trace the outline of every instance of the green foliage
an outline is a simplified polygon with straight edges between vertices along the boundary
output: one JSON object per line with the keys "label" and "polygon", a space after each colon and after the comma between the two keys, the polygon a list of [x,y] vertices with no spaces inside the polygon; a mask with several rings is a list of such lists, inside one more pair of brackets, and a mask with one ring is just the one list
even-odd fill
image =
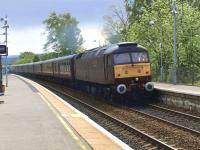
{"label": "green foliage", "polygon": [[58,54],[60,53],[52,52],[47,52],[41,55],[40,56],[41,61],[48,60],[49,59],[56,58],[60,56],[62,56]]}
{"label": "green foliage", "polygon": [[[163,45],[162,49],[163,55],[163,63],[165,75],[165,81],[170,81],[171,79],[172,68],[173,60],[173,19],[171,11],[172,10],[171,5],[172,7],[171,1],[158,0],[154,1],[136,0],[135,2],[130,0],[124,0],[126,8],[126,10],[129,15],[129,27],[126,33],[126,38],[130,41],[135,41],[144,46],[149,50],[152,63],[152,67],[154,80],[158,80],[160,72],[160,56],[161,28],[162,30],[162,37]],[[200,24],[199,20],[200,16],[200,12],[196,6],[192,5],[190,6],[188,2],[183,0],[177,0],[178,15],[177,16],[177,68],[178,82],[183,83],[190,83],[194,84],[194,82],[200,80],[200,42],[199,38],[200,36]],[[154,21],[154,25],[150,25],[150,21]]]}
{"label": "green foliage", "polygon": [[[40,59],[41,61],[50,59],[57,58],[68,54],[65,54],[57,52],[47,52],[45,53],[41,55],[40,54]],[[77,54],[82,52],[86,50],[82,47],[80,47],[74,51],[72,51],[73,54]],[[70,54],[72,53],[70,52],[69,52]]]}
{"label": "green foliage", "polygon": [[70,54],[71,49],[72,50],[75,50],[80,48],[83,41],[82,37],[80,34],[81,31],[80,30],[77,26],[78,26],[78,21],[68,13],[61,14],[57,14],[54,12],[49,15],[49,17],[43,22],[46,26],[47,32],[48,33],[47,37],[47,41],[44,47],[44,48],[47,52],[49,49],[54,51],[55,52],[60,54],[61,55],[65,55]]}
{"label": "green foliage", "polygon": [[77,54],[78,54],[85,51],[85,50],[87,50],[82,47],[78,47],[80,48],[76,49],[74,53]]}
{"label": "green foliage", "polygon": [[198,0],[183,0],[187,2],[191,5],[191,6],[199,9],[200,11],[200,1]]}
{"label": "green foliage", "polygon": [[20,54],[19,59],[14,62],[13,64],[22,64],[27,63],[36,62],[40,60],[38,55],[37,55],[32,52],[24,52]]}

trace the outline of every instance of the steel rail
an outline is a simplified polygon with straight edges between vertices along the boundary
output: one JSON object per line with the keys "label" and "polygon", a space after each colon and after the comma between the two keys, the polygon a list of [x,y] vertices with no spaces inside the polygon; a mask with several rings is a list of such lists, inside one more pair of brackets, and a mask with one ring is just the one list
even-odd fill
{"label": "steel rail", "polygon": [[99,114],[105,118],[111,120],[109,121],[115,122],[115,124],[117,123],[120,128],[123,127],[127,130],[130,131],[134,132],[137,136],[138,134],[144,138],[142,139],[148,139],[147,141],[152,144],[153,143],[155,144],[157,148],[162,149],[162,148],[165,149],[169,150],[173,150],[177,149],[173,147],[147,134],[142,131],[141,131],[138,129],[125,123],[118,119],[102,111],[88,104],[83,102],[79,99],[72,96],[62,91],[57,90],[57,89],[42,83],[44,86],[58,93],[67,97],[76,101],[80,103],[86,107],[94,111]]}
{"label": "steel rail", "polygon": [[148,105],[150,106],[157,109],[163,110],[167,112],[170,112],[178,114],[186,117],[191,118],[195,120],[199,120],[200,122],[200,117],[185,113],[178,111],[177,111],[170,109],[155,105],[151,104]]}
{"label": "steel rail", "polygon": [[200,136],[200,132],[189,128],[183,126],[172,122],[161,118],[157,117],[141,111],[131,108],[129,108],[130,110],[136,113],[146,116],[150,118],[155,119],[162,122],[175,127],[183,130],[189,132],[198,136]]}

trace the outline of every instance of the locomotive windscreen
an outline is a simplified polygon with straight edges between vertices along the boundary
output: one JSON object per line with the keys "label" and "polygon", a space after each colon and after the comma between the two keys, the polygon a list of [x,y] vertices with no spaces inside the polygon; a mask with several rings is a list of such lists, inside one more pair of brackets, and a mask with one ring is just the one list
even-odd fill
{"label": "locomotive windscreen", "polygon": [[142,62],[140,63],[147,62],[148,62],[148,56],[146,52],[133,52],[135,53],[131,53],[131,56],[133,63],[139,63]]}
{"label": "locomotive windscreen", "polygon": [[147,52],[134,52],[130,53],[126,53],[116,54],[114,56],[114,64],[123,64],[138,63],[142,63],[149,62]]}

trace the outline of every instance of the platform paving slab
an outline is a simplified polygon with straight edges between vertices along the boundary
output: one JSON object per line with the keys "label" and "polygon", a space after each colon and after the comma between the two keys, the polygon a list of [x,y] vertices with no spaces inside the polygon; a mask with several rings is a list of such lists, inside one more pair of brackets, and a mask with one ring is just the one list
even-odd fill
{"label": "platform paving slab", "polygon": [[118,139],[112,135],[107,131],[94,122],[75,108],[61,98],[56,95],[44,87],[31,80],[21,77],[19,77],[39,90],[42,96],[44,101],[51,107],[52,106],[62,117],[78,134],[79,135],[89,144],[92,149],[98,150],[102,150],[102,146],[104,150],[122,150],[120,149],[133,150],[129,146]]}
{"label": "platform paving slab", "polygon": [[42,99],[38,92],[35,88],[14,76],[9,76],[9,87],[7,88],[4,96],[0,96],[0,101],[4,101],[4,103],[0,105],[0,150],[70,150],[89,149],[88,145],[83,145],[80,140],[71,136],[71,135],[58,120],[53,113]]}
{"label": "platform paving slab", "polygon": [[195,86],[179,85],[170,84],[166,83],[162,83],[154,82],[155,89],[166,91],[177,93],[182,93],[188,95],[200,96],[200,87]]}

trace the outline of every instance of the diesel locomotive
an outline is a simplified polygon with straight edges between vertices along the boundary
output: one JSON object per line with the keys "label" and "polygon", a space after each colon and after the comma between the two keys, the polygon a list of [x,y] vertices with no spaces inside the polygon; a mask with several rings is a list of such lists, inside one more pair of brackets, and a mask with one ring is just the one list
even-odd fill
{"label": "diesel locomotive", "polygon": [[151,68],[150,61],[147,49],[143,47],[136,43],[128,42],[121,43],[113,44],[112,45],[100,47],[85,51],[79,54],[71,55],[40,62],[17,65],[10,66],[12,72],[24,75],[31,75],[43,77],[52,80],[62,82],[69,83],[75,86],[82,86],[87,89],[93,89],[93,91],[108,91],[111,93],[115,93],[124,94],[127,92],[135,91],[133,90],[138,89],[149,91],[153,91],[154,87],[153,83],[151,83]]}

